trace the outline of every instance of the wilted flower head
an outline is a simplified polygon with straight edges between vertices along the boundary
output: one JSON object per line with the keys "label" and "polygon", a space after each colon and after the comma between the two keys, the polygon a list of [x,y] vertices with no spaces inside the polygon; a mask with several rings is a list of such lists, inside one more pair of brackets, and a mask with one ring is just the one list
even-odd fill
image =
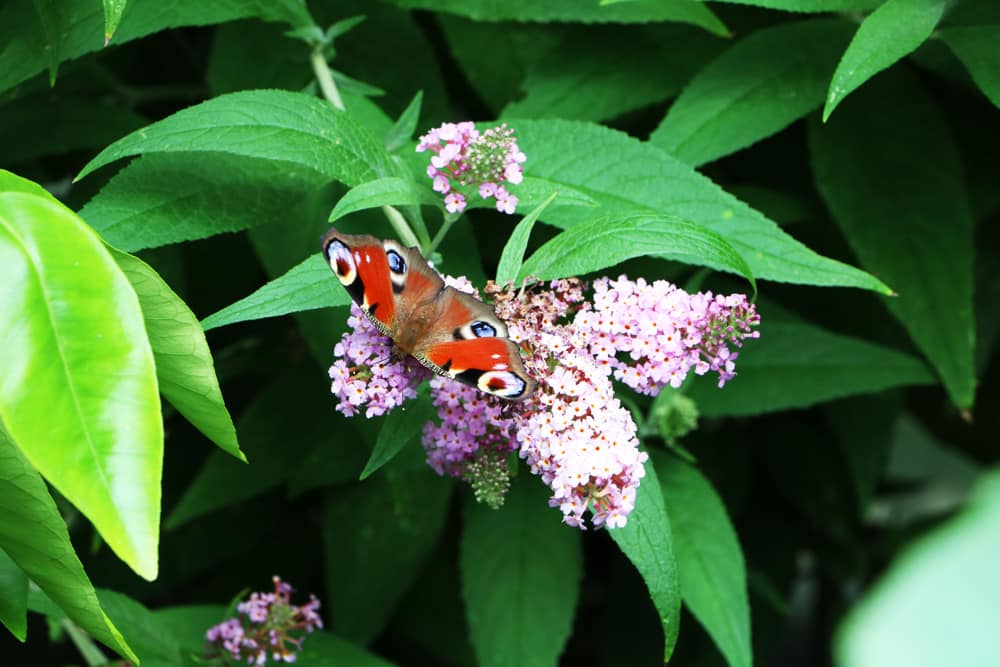
{"label": "wilted flower head", "polygon": [[269,655],[277,662],[294,662],[305,637],[290,634],[304,632],[309,633],[324,626],[317,612],[321,602],[311,594],[309,602],[301,606],[294,606],[290,602],[292,587],[275,575],[273,593],[252,593],[249,599],[238,604],[237,609],[240,616],[228,619],[210,628],[206,633],[207,646],[206,657],[210,659],[232,659],[246,664],[265,665]]}
{"label": "wilted flower head", "polygon": [[426,173],[433,181],[434,190],[445,195],[446,210],[452,213],[463,211],[468,203],[466,193],[454,191],[455,184],[465,187],[475,187],[483,199],[495,198],[497,211],[514,214],[518,199],[506,189],[504,183],[517,184],[523,180],[522,163],[527,159],[517,146],[513,129],[503,124],[480,133],[470,121],[458,123],[446,123],[422,136],[416,148],[417,152],[429,151],[434,152]]}

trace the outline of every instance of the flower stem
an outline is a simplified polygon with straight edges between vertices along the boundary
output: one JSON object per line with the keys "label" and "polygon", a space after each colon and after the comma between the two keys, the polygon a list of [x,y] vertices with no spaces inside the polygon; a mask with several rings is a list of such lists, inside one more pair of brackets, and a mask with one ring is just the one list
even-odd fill
{"label": "flower stem", "polygon": [[343,111],[345,110],[345,106],[334,81],[328,64],[322,51],[322,46],[318,45],[313,48],[311,55],[311,62],[316,79],[325,98],[337,109]]}
{"label": "flower stem", "polygon": [[97,646],[91,637],[68,618],[64,618],[60,623],[81,655],[88,667],[96,667],[107,664],[107,659]]}
{"label": "flower stem", "polygon": [[437,233],[430,245],[431,246],[424,251],[424,256],[429,256],[436,250],[447,234],[451,227],[458,218],[460,214],[446,214],[442,226]]}
{"label": "flower stem", "polygon": [[386,205],[381,208],[402,242],[407,246],[420,247],[421,244],[405,219],[398,209],[390,205]]}

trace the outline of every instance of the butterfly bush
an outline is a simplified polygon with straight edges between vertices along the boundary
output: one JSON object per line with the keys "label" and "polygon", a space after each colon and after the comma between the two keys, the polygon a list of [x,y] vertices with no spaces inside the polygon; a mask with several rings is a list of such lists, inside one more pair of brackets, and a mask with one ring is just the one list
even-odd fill
{"label": "butterfly bush", "polygon": [[210,628],[206,633],[206,658],[224,660],[229,658],[242,663],[254,665],[265,665],[269,655],[277,662],[294,662],[305,638],[290,633],[310,633],[324,625],[317,611],[320,606],[319,600],[311,594],[309,602],[301,606],[292,605],[290,599],[293,588],[279,577],[274,576],[274,593],[252,593],[249,599],[237,605],[238,617],[228,619]]}
{"label": "butterfly bush", "polygon": [[527,159],[517,146],[513,129],[503,124],[480,133],[470,121],[456,123],[446,123],[422,136],[416,148],[417,152],[433,152],[426,174],[433,180],[433,189],[444,195],[446,210],[451,213],[462,212],[467,206],[466,194],[455,189],[456,184],[465,188],[475,187],[482,199],[495,199],[496,210],[513,215],[519,199],[509,192],[504,184],[519,184],[523,178],[522,163]]}
{"label": "butterfly bush", "polygon": [[[471,484],[478,500],[499,507],[509,485],[508,457],[516,453],[552,491],[549,505],[560,508],[567,524],[585,529],[584,514],[590,510],[592,526],[623,527],[634,504],[647,455],[638,449],[637,428],[631,414],[614,395],[613,378],[641,393],[654,395],[668,385],[677,388],[692,370],[697,375],[717,373],[720,387],[735,376],[735,362],[744,340],[758,337],[759,316],[744,295],[690,294],[665,281],[647,282],[622,276],[615,280],[602,278],[589,285],[575,278],[521,288],[486,286],[498,316],[507,323],[511,339],[520,344],[525,368],[539,384],[531,396],[519,402],[505,401],[445,377],[433,376],[430,394],[439,419],[425,424],[422,437],[429,465],[440,474],[463,479]],[[415,394],[415,383],[401,360],[389,361],[390,371],[363,372],[346,400],[354,401],[344,412],[356,412],[360,404],[375,406],[378,414],[401,401],[400,386]],[[382,335],[354,317],[357,328],[346,335],[337,349],[344,352]],[[368,358],[378,358],[392,343],[383,337]],[[468,281],[445,279],[452,287],[475,293]],[[394,384],[380,379],[386,377],[398,378]]]}

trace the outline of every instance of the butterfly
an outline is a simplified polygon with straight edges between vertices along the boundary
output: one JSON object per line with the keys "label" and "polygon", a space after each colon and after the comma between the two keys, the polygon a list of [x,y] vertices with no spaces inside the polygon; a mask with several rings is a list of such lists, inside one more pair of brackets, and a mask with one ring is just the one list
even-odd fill
{"label": "butterfly", "polygon": [[354,301],[382,333],[392,339],[396,354],[409,355],[434,372],[475,387],[484,392],[506,399],[519,400],[531,394],[536,384],[524,368],[517,345],[510,340],[507,327],[489,306],[471,295],[445,285],[444,280],[427,262],[415,247],[405,247],[392,240],[381,240],[373,236],[344,234],[333,228],[322,239],[322,251],[331,268]]}

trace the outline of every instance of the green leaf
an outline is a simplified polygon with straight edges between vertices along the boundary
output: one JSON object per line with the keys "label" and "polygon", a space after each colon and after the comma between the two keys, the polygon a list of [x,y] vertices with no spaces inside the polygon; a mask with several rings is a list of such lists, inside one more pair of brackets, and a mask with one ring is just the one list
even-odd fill
{"label": "green leaf", "polygon": [[257,90],[226,94],[185,109],[121,139],[102,151],[81,170],[77,181],[100,167],[127,156],[163,152],[220,152],[238,156],[284,162],[290,167],[307,168],[352,186],[397,172],[383,145],[350,115],[337,110],[327,102],[305,94],[275,90]]}
{"label": "green leaf", "polygon": [[57,77],[59,64],[61,61],[60,8],[57,0],[31,0],[44,37],[43,48],[49,68],[49,87],[54,87]]}
{"label": "green leaf", "polygon": [[486,103],[490,110],[498,111],[518,96],[526,72],[539,60],[550,55],[560,40],[560,35],[545,24],[514,22],[505,23],[500,30],[497,24],[479,22],[447,14],[437,14],[435,18],[442,29],[452,61],[463,73],[467,82]]}
{"label": "green leaf", "polygon": [[837,443],[843,455],[849,473],[856,499],[856,505],[861,516],[867,516],[868,509],[884,470],[900,410],[898,398],[882,394],[838,401],[829,405],[824,411],[830,430],[836,435]]}
{"label": "green leaf", "polygon": [[391,153],[395,152],[407,144],[414,135],[420,115],[423,99],[423,91],[418,91],[393,125],[385,138],[386,149]]}
{"label": "green leaf", "polygon": [[722,501],[711,484],[697,469],[678,459],[663,452],[653,450],[650,454],[659,477],[673,533],[681,591],[684,602],[710,635],[730,666],[749,666],[753,663],[750,628],[750,614],[744,558],[737,536]]}
{"label": "green leaf", "polygon": [[810,125],[809,142],[815,178],[821,195],[865,268],[887,280],[900,294],[886,303],[939,373],[952,401],[961,408],[970,408],[974,398],[973,223],[960,158],[946,119],[916,81],[899,70],[884,75],[851,97],[853,104],[842,106],[837,119],[821,127],[817,122]]}
{"label": "green leaf", "polygon": [[14,191],[6,184],[19,179],[3,171],[0,188],[0,308],[6,315],[0,327],[0,413],[9,433],[35,467],[94,524],[113,550],[140,575],[151,580],[156,577],[163,434],[154,363],[136,294],[95,233],[70,211],[52,199]]}
{"label": "green leaf", "polygon": [[667,25],[592,28],[572,31],[544,57],[537,60],[529,67],[521,87],[527,92],[522,98],[507,105],[499,116],[527,118],[558,118],[594,121],[603,121],[675,96],[702,65],[721,50],[723,42],[702,31],[687,26]]}
{"label": "green leaf", "polygon": [[195,518],[256,496],[283,483],[312,449],[330,442],[330,424],[316,416],[333,413],[333,399],[323,386],[326,382],[325,373],[316,372],[315,384],[310,374],[316,371],[310,367],[306,369],[293,368],[262,390],[240,415],[237,427],[248,464],[244,464],[219,451],[214,451],[195,475],[166,520],[165,527],[170,531]]}
{"label": "green leaf", "polygon": [[205,633],[209,627],[225,620],[226,607],[219,605],[188,605],[158,609],[151,612],[157,623],[172,639],[176,640],[178,646],[181,651],[192,654],[201,654],[205,647]]}
{"label": "green leaf", "polygon": [[392,667],[393,664],[365,650],[359,646],[326,632],[318,631],[308,635],[302,650],[298,655],[295,664],[299,667]]}
{"label": "green leaf", "polygon": [[539,248],[521,267],[519,278],[533,276],[543,280],[580,275],[612,266],[625,260],[645,255],[666,257],[691,264],[708,266],[735,273],[748,279],[756,290],[754,277],[746,262],[722,236],[701,226],[672,216],[662,215],[635,215],[621,214],[592,219],[563,232]]}
{"label": "green leaf", "polygon": [[997,575],[994,556],[1000,548],[1000,473],[995,471],[983,477],[969,506],[960,514],[910,545],[896,558],[888,570],[841,624],[834,643],[837,663],[846,667],[862,667],[891,664],[904,664],[914,667],[941,665],[987,665],[1000,663],[1000,646],[992,638],[995,632],[994,602],[1000,595],[1000,579]]}
{"label": "green leaf", "polygon": [[[105,16],[102,5],[94,0],[59,0],[49,5],[58,7],[50,28],[43,28],[35,16],[35,0],[8,2],[0,7],[0,43],[6,46],[0,53],[0,91],[8,89],[50,66],[54,56],[57,62],[69,60],[100,49],[104,46]],[[225,2],[205,2],[201,0],[174,0],[168,4],[154,0],[131,0],[128,11],[115,35],[119,44],[172,27],[215,24],[240,18],[255,17],[270,21],[285,21],[294,25],[312,22],[305,5],[298,2],[261,2],[257,0],[229,0]],[[43,44],[53,44],[45,35],[59,36],[55,50],[38,47]],[[36,0],[43,5],[51,0]]]}
{"label": "green leaf", "polygon": [[436,543],[444,526],[451,485],[428,468],[423,459],[423,452],[415,448],[391,461],[379,474],[364,482],[329,490],[324,499],[323,536],[325,551],[327,597],[333,620],[332,630],[348,639],[365,644],[376,638],[390,619],[398,603],[418,575]]}
{"label": "green leaf", "polygon": [[283,222],[308,213],[314,200],[325,195],[329,178],[307,168],[296,167],[285,162],[216,153],[155,153],[137,159],[118,172],[79,213],[111,245],[130,252],[246,229],[265,224]]}
{"label": "green leaf", "polygon": [[792,12],[842,12],[871,10],[886,0],[713,0],[716,2],[749,5],[765,8],[782,10]]}
{"label": "green leaf", "polygon": [[990,25],[953,27],[940,30],[938,35],[951,49],[962,62],[977,85],[995,106],[1000,107],[1000,51],[996,48],[1000,35],[1000,23]]}
{"label": "green leaf", "polygon": [[55,601],[72,620],[94,637],[126,658],[136,660],[135,656],[115,626],[102,610],[95,591],[73,549],[66,526],[43,480],[0,425],[0,546],[22,571]]}
{"label": "green leaf", "polygon": [[582,576],[582,556],[580,531],[561,524],[559,513],[548,506],[546,487],[534,476],[521,475],[512,486],[504,506],[496,511],[468,500],[464,513],[459,562],[471,642],[480,667],[524,667],[555,665],[570,634]]}
{"label": "green leaf", "polygon": [[291,269],[284,275],[268,283],[250,295],[205,318],[201,326],[206,330],[244,321],[273,317],[306,310],[350,305],[350,296],[335,279],[331,280],[330,268],[320,255],[313,255]]}
{"label": "green leaf", "polygon": [[930,36],[940,20],[948,4],[947,0],[886,0],[886,2],[864,19],[840,61],[830,83],[823,112],[824,123],[843,98],[870,78],[915,50]]}
{"label": "green leaf", "polygon": [[650,136],[650,142],[684,162],[696,167],[746,147],[781,130],[820,106],[838,54],[842,52],[850,33],[850,24],[838,19],[813,19],[785,23],[755,31],[735,44],[699,72],[680,95],[660,125]]}
{"label": "green leaf", "polygon": [[503,249],[498,265],[496,277],[496,283],[502,285],[517,278],[523,264],[524,255],[533,226],[543,211],[557,196],[559,192],[553,192],[548,198],[537,206],[518,223]]}
{"label": "green leaf", "polygon": [[[0,621],[19,641],[25,642],[27,634],[27,600],[29,580],[25,574],[4,550],[0,546]],[[8,500],[3,493],[5,482],[0,471],[0,498]],[[0,545],[4,541],[2,532],[0,532]],[[0,433],[0,439],[6,438],[5,434]]]}
{"label": "green leaf", "polygon": [[105,28],[104,32],[105,40],[105,46],[109,43],[117,28],[126,7],[127,0],[102,0],[104,9],[105,19]]}
{"label": "green leaf", "polygon": [[579,207],[550,206],[541,217],[543,221],[566,229],[603,215],[633,213],[673,216],[704,227],[723,237],[747,263],[754,278],[802,284],[850,286],[890,293],[889,289],[877,279],[857,269],[818,255],[785,233],[774,223],[725,192],[708,179],[660,149],[610,129],[586,123],[554,120],[540,121],[520,120],[516,124],[519,145],[528,157],[526,176],[547,180],[562,198],[563,187],[579,191],[594,199],[600,205],[583,217]]}
{"label": "green leaf", "polygon": [[[530,176],[525,176],[522,183],[512,188],[519,198],[519,206],[534,208],[539,206],[555,194],[557,198],[549,208],[550,214],[555,208],[566,207],[580,207],[594,209],[599,207],[600,203],[590,195],[579,189],[570,186],[563,182]],[[489,202],[481,203],[482,208],[493,208],[493,204]],[[592,215],[593,211],[587,211],[582,214],[588,217]],[[474,208],[478,206],[474,199],[469,206]],[[581,211],[576,211],[576,215],[581,215]]]}
{"label": "green leaf", "polygon": [[411,180],[395,177],[387,177],[361,184],[348,191],[337,203],[330,215],[329,222],[334,222],[345,216],[358,211],[389,205],[415,205],[426,204],[440,207],[442,201],[425,187],[421,188]]}
{"label": "green leaf", "polygon": [[546,22],[557,21],[588,23],[647,23],[661,21],[683,22],[693,24],[720,35],[727,34],[726,28],[706,6],[684,0],[659,0],[654,3],[629,3],[603,7],[595,3],[585,3],[574,0],[551,0],[541,3],[530,0],[513,0],[509,2],[497,3],[490,0],[393,0],[394,4],[407,8],[420,9],[457,14],[478,21],[496,22],[505,20]]}
{"label": "green leaf", "polygon": [[424,424],[437,414],[426,392],[421,392],[417,400],[411,401],[386,415],[380,429],[370,456],[360,476],[360,480],[364,480],[394,458],[403,448],[420,435]]}
{"label": "green leaf", "polygon": [[[3,147],[4,161],[9,166],[43,156],[81,150],[99,149],[125,134],[139,128],[148,122],[142,116],[118,104],[111,104],[93,97],[72,94],[60,95],[45,93],[22,98],[0,106],[0,143]],[[43,132],[25,131],[32,128],[44,128]]]}
{"label": "green leaf", "polygon": [[610,536],[643,578],[651,599],[658,613],[664,636],[664,647],[663,658],[666,663],[672,654],[679,633],[681,596],[677,561],[674,554],[672,529],[656,471],[652,463],[648,461],[645,465],[646,474],[639,485],[634,510],[629,514],[626,526],[608,531]]}
{"label": "green leaf", "polygon": [[922,363],[906,354],[857,339],[835,334],[802,322],[769,321],[766,310],[762,312],[759,340],[747,340],[736,363],[737,376],[720,390],[714,377],[699,378],[692,384],[688,393],[704,416],[750,415],[807,406],[851,395],[879,392],[887,388],[932,383],[934,379]]}
{"label": "green leaf", "polygon": [[132,255],[111,248],[112,256],[130,282],[138,297],[154,357],[159,388],[164,397],[200,431],[224,451],[245,462],[245,457],[239,448],[234,425],[225,404],[215,371],[213,359],[202,329],[197,319],[187,306],[149,265]]}
{"label": "green leaf", "polygon": [[155,615],[138,602],[120,593],[108,590],[99,590],[98,595],[101,604],[108,616],[121,630],[128,642],[144,665],[162,665],[166,667],[181,664],[181,650],[177,641],[171,634],[167,626]]}

